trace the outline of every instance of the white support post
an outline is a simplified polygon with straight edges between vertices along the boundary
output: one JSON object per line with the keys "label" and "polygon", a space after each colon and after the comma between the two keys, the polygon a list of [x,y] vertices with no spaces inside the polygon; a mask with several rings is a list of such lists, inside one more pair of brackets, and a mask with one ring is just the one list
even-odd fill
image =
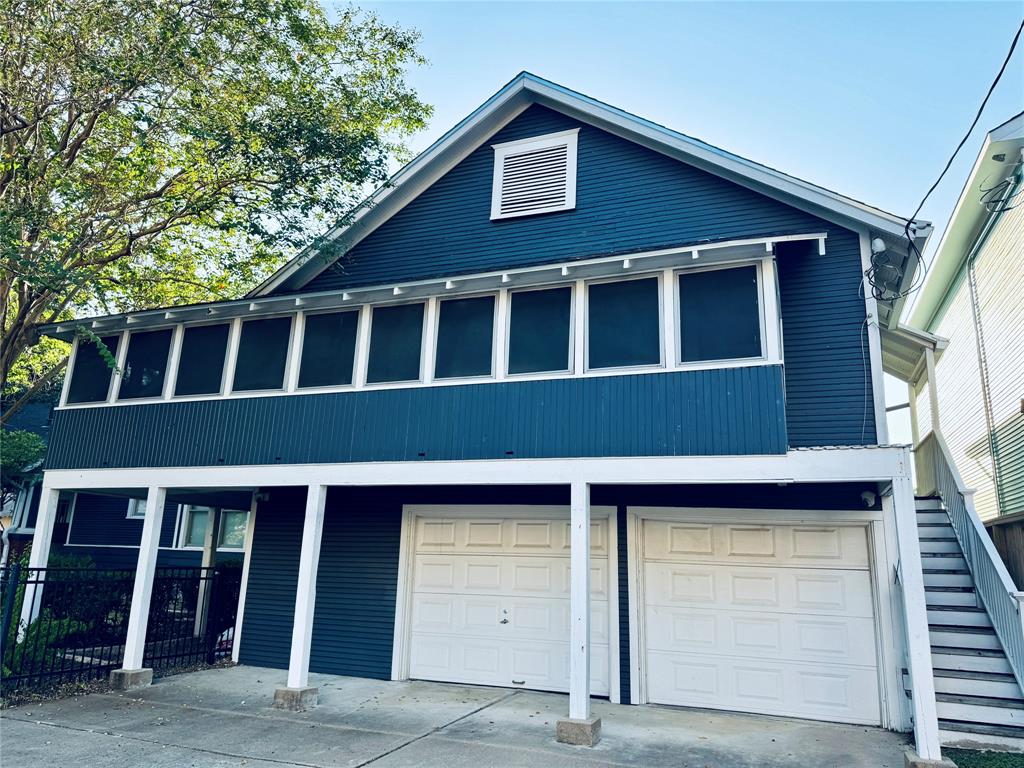
{"label": "white support post", "polygon": [[254,493],[251,501],[246,530],[245,537],[242,573],[232,647],[232,661],[236,663],[239,661],[241,637],[251,562],[255,529],[258,493]]}
{"label": "white support post", "polygon": [[558,741],[592,747],[600,737],[600,719],[590,717],[590,663],[591,659],[590,612],[590,486],[585,481],[577,480],[571,484],[570,512],[570,645],[569,668],[569,718],[556,723],[556,736]]}
{"label": "white support post", "polygon": [[115,688],[123,690],[148,685],[152,679],[152,670],[143,670],[143,664],[151,598],[159,547],[159,541],[167,489],[163,487],[150,487],[147,494],[145,515],[134,584],[122,668],[112,673],[112,681]]}
{"label": "white support post", "polygon": [[274,707],[295,710],[314,704],[317,696],[317,688],[308,686],[308,675],[316,592],[316,584],[326,500],[327,485],[309,485],[307,494],[300,557],[287,686],[276,690]]}
{"label": "white support post", "polygon": [[201,637],[205,630],[207,622],[209,594],[212,583],[212,575],[209,570],[216,567],[216,560],[217,546],[220,536],[221,508],[214,508],[210,510],[204,541],[204,545],[201,563],[202,573],[199,583],[194,628],[194,637]]}
{"label": "white support post", "polygon": [[914,493],[909,475],[909,452],[904,450],[902,476],[893,478],[891,498],[883,498],[886,514],[894,515],[897,533],[904,620],[907,637],[907,665],[911,680],[915,744],[917,755],[924,760],[941,761],[941,754],[927,612],[916,516]]}
{"label": "white support post", "polygon": [[940,432],[939,406],[937,395],[937,385],[934,352],[930,347],[925,349],[926,370],[929,387],[928,387],[931,422],[931,429],[935,432]]}
{"label": "white support post", "polygon": [[[37,517],[34,530],[28,567],[32,569],[46,569],[48,561],[60,491],[50,487],[44,474]],[[38,616],[42,599],[45,570],[29,578],[36,583],[29,583],[23,600],[18,633],[19,640],[23,635],[24,630]]]}

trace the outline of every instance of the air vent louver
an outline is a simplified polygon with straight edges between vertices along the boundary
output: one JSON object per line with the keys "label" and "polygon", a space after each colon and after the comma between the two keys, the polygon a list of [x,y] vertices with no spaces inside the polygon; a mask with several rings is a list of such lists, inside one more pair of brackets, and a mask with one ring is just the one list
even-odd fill
{"label": "air vent louver", "polygon": [[495,174],[491,218],[508,218],[571,209],[575,207],[576,131],[540,137],[495,146]]}

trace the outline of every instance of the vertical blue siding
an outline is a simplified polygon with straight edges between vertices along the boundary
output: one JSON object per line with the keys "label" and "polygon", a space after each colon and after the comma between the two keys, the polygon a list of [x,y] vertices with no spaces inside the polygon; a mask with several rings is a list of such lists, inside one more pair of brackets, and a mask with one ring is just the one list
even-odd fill
{"label": "vertical blue siding", "polygon": [[631,704],[630,620],[629,607],[627,506],[619,504],[617,508],[615,522],[617,529],[618,608],[619,614],[619,667],[620,701],[624,704]]}

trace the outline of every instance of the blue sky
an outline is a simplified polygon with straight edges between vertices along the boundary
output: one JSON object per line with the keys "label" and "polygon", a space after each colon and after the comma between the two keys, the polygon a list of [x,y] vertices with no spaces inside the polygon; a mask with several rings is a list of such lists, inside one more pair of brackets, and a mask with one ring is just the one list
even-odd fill
{"label": "blue sky", "polygon": [[[1024,1],[1009,2],[883,2],[553,3],[391,2],[359,4],[385,19],[422,32],[421,50],[431,63],[410,73],[409,81],[436,110],[431,125],[411,141],[413,150],[422,150],[523,69],[749,158],[902,215],[910,215],[967,128],[1004,57],[1024,11]],[[920,215],[936,224],[933,249],[980,147],[984,132],[1024,109],[1024,47],[1022,43],[963,153]],[[894,439],[910,440],[905,418],[894,426]],[[906,400],[905,387],[889,386],[890,403]]]}

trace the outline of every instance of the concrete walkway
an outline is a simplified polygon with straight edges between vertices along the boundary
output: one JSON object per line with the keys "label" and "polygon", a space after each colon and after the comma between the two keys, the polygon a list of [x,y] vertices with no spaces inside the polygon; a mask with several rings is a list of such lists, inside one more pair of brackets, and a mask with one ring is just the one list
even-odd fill
{"label": "concrete walkway", "polygon": [[273,690],[285,680],[283,671],[244,667],[188,673],[160,681],[146,690],[125,695],[101,694],[5,710],[0,716],[0,764],[28,768],[59,766],[118,768],[227,767],[268,768],[338,766],[480,768],[495,766],[598,768],[605,766],[670,766],[678,768],[902,768],[905,736],[873,728],[695,710],[621,706],[595,701],[595,711],[603,717],[603,739],[594,749],[561,745],[554,741],[554,723],[567,709],[567,697],[555,694],[420,682],[387,682],[314,674],[310,682],[320,686],[320,707],[300,714],[271,709]]}

